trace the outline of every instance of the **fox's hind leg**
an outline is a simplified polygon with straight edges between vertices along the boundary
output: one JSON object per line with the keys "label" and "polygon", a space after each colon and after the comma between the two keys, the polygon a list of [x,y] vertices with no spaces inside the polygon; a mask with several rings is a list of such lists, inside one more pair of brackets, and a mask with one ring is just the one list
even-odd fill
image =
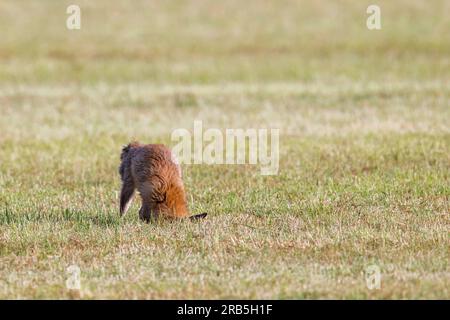
{"label": "fox's hind leg", "polygon": [[157,198],[158,193],[155,191],[154,186],[155,184],[148,181],[138,184],[138,188],[140,195],[142,199],[142,205],[140,210],[139,215],[142,220],[146,222],[150,222],[150,220],[157,218],[157,206],[155,201],[155,197]]}
{"label": "fox's hind leg", "polygon": [[151,207],[144,203],[144,200],[142,204],[142,205],[139,211],[139,215],[140,219],[147,223],[150,222],[151,214]]}

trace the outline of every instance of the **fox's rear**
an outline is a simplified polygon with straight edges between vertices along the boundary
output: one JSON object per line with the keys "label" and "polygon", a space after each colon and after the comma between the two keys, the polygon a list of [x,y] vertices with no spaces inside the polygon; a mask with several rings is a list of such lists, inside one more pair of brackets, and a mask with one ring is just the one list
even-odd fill
{"label": "fox's rear", "polygon": [[121,155],[121,164],[119,168],[119,172],[122,180],[122,185],[120,199],[120,211],[121,215],[125,214],[133,198],[136,188],[139,192],[142,199],[142,205],[139,212],[142,220],[149,221],[151,217],[155,218],[161,216],[172,218],[182,218],[189,215],[184,187],[181,175],[181,169],[171,151],[166,146],[153,144],[143,145],[135,142],[123,147]]}

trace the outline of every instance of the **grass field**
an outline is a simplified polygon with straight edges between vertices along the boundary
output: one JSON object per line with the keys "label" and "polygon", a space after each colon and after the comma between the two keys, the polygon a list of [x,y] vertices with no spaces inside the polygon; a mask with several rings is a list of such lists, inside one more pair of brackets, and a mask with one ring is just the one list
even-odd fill
{"label": "grass field", "polygon": [[[450,224],[450,7],[449,1],[376,1],[382,12],[382,30],[370,31],[366,28],[366,7],[374,1],[132,1],[0,1],[0,299],[9,298],[276,298],[421,298],[450,298],[449,236]],[[202,120],[205,128],[280,128],[280,174],[262,177],[258,165],[183,165],[190,206],[193,212],[210,212],[206,221],[147,224],[139,222],[137,202],[123,219],[119,217],[117,194],[120,184],[117,170],[121,146],[134,139],[171,145],[170,134],[176,128],[192,129],[194,120]],[[65,29],[66,7],[76,2],[82,9],[82,27],[78,32]],[[75,264],[81,269],[81,289],[79,293],[66,289],[67,268]],[[365,268],[375,263],[381,270],[381,288],[370,291],[366,285]]]}

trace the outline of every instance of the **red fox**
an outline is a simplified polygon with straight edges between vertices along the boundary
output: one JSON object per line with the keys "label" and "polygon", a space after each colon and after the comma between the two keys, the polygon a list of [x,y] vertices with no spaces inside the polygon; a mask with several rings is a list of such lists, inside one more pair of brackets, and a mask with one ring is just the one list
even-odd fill
{"label": "red fox", "polygon": [[[153,218],[157,218],[161,216],[171,218],[183,218],[189,216],[189,212],[182,178],[181,168],[176,159],[169,148],[160,144],[150,144],[144,145],[137,142],[133,142],[122,148],[121,159],[119,170],[122,182],[120,197],[120,215],[126,214],[137,188],[142,198],[142,205],[139,211],[139,215],[142,220],[148,222]],[[188,218],[194,219],[206,217],[206,213],[192,216]]]}

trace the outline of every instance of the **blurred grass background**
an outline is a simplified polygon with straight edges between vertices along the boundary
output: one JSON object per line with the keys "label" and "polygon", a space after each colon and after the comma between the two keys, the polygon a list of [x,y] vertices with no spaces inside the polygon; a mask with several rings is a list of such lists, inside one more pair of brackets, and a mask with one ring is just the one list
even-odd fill
{"label": "blurred grass background", "polygon": [[445,79],[449,73],[449,1],[377,1],[382,10],[382,31],[371,31],[366,28],[366,9],[371,1],[276,1],[264,2],[251,0],[242,5],[241,1],[133,1],[132,5],[127,1],[76,1],[82,9],[82,28],[78,31],[68,31],[65,26],[66,16],[65,11],[70,1],[22,1],[3,1],[0,5],[0,28],[3,36],[0,44],[1,82],[64,82],[89,83],[101,81],[119,83],[131,81],[148,81],[160,83],[201,83],[239,81],[253,82],[270,81],[355,81],[420,79],[425,80]]}

